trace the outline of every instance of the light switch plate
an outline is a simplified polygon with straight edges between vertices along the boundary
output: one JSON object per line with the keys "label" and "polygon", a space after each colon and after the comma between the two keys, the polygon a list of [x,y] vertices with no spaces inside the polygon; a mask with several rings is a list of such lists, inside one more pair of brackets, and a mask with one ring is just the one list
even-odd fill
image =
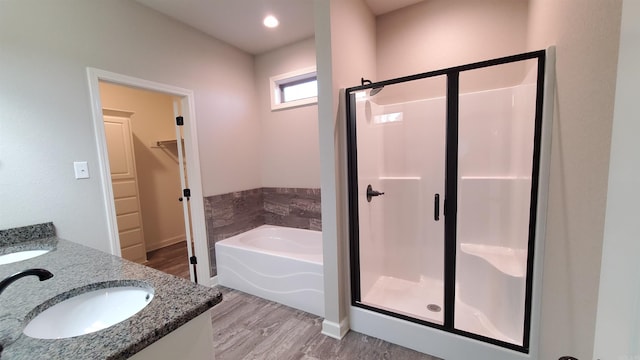
{"label": "light switch plate", "polygon": [[74,162],[74,168],[75,178],[78,179],[87,179],[91,176],[89,174],[88,163],[85,161],[78,161]]}

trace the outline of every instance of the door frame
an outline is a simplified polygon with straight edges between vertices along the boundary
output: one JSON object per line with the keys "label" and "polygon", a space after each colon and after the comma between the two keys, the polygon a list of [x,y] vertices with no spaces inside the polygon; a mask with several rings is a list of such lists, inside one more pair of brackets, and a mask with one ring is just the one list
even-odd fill
{"label": "door frame", "polygon": [[113,194],[107,146],[103,121],[102,106],[99,88],[99,81],[107,82],[172,95],[180,98],[184,121],[184,136],[187,171],[191,193],[191,219],[195,256],[199,259],[196,267],[199,283],[211,287],[210,269],[203,196],[195,112],[194,92],[191,90],[116,73],[94,68],[87,67],[87,75],[95,138],[97,143],[99,175],[102,188],[111,254],[121,257],[121,253]]}

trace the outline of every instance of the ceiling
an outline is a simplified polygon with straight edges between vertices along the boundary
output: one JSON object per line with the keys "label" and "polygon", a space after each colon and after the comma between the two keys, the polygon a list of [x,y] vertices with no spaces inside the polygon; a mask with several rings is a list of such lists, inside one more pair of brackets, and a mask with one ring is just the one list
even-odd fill
{"label": "ceiling", "polygon": [[404,7],[418,3],[425,0],[365,0],[365,1],[374,15],[378,16]]}
{"label": "ceiling", "polygon": [[[135,0],[140,3],[179,21],[187,24],[209,35],[234,46],[250,54],[257,55],[303,39],[309,38],[314,35],[313,0],[156,0]],[[365,0],[374,15],[380,15],[424,0]],[[280,26],[274,29],[268,29],[262,25],[262,19],[269,14],[274,14],[280,21]]]}

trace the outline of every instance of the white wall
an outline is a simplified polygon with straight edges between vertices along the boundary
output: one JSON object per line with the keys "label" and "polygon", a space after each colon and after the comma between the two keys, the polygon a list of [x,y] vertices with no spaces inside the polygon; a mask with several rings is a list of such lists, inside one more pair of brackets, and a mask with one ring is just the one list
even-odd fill
{"label": "white wall", "polygon": [[345,159],[345,119],[339,116],[338,107],[340,103],[339,89],[360,84],[360,77],[375,79],[375,19],[362,0],[315,0],[315,25],[319,88],[319,127],[323,228],[323,249],[325,289],[325,321],[323,325],[323,332],[335,337],[342,336],[341,332],[347,329],[347,315],[346,311],[349,301],[347,289],[348,266],[347,255],[346,166],[341,159]]}
{"label": "white wall", "polygon": [[[9,0],[0,2],[0,203],[0,229],[53,220],[60,237],[105,251],[109,249],[104,202],[98,177],[97,149],[89,100],[86,70],[88,66],[194,90],[198,125],[203,188],[205,196],[260,186],[259,147],[259,129],[254,109],[255,96],[252,57],[232,47],[217,41],[138,4],[128,0],[96,1],[63,0],[52,2],[29,0]],[[72,163],[76,160],[88,160],[92,178],[87,180],[74,180]]]}
{"label": "white wall", "polygon": [[613,121],[612,140],[603,246],[594,351],[593,358],[598,359],[630,360],[640,358],[640,281],[640,241],[640,209],[638,205],[640,201],[640,166],[637,155],[640,151],[640,144],[637,140],[640,132],[640,123],[637,119],[637,87],[640,82],[640,49],[637,45],[640,32],[640,2],[633,0],[624,0],[623,7],[614,116]]}
{"label": "white wall", "polygon": [[608,172],[619,38],[621,0],[530,0],[529,50],[539,49],[555,44],[557,48],[557,75],[555,111],[552,139],[551,168],[544,266],[540,344],[540,359],[556,359],[563,355],[571,355],[581,359],[592,359],[606,201]]}
{"label": "white wall", "polygon": [[347,308],[350,303],[348,288],[349,283],[345,278],[349,273],[348,250],[348,231],[346,155],[346,118],[342,116],[344,112],[338,110],[339,106],[344,106],[344,99],[338,98],[340,89],[360,85],[361,77],[376,79],[375,40],[375,19],[363,0],[331,0],[331,38],[332,50],[334,110],[335,129],[332,133],[336,148],[338,177],[336,194],[337,204],[337,250],[339,265],[342,270],[341,289],[344,295],[340,300],[340,318],[345,322],[347,318]]}
{"label": "white wall", "polygon": [[310,67],[316,67],[316,61],[315,40],[311,38],[256,56],[255,61],[255,75],[258,113],[261,129],[260,139],[261,143],[260,157],[262,180],[262,187],[273,187],[316,188],[320,187],[320,166],[318,136],[318,108],[316,104],[274,111],[270,108],[270,77],[279,75]]}

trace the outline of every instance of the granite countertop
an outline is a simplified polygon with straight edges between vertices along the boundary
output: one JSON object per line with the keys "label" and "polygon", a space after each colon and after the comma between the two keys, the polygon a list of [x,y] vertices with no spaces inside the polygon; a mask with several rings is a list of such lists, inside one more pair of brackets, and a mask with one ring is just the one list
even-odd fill
{"label": "granite countertop", "polygon": [[[0,233],[0,254],[22,249],[53,249],[46,254],[30,259],[0,266],[0,279],[29,268],[43,268],[53,273],[55,277],[41,282],[34,276],[23,277],[10,285],[0,295],[0,343],[5,347],[0,354],[0,359],[123,359],[128,358],[219,303],[223,298],[217,289],[201,286],[191,282],[109,254],[51,236],[35,240],[14,241]],[[22,334],[25,325],[40,312],[60,301],[79,293],[114,285],[135,285],[152,287],[155,295],[150,303],[137,314],[122,322],[100,331],[77,337],[53,340],[35,339]]]}

